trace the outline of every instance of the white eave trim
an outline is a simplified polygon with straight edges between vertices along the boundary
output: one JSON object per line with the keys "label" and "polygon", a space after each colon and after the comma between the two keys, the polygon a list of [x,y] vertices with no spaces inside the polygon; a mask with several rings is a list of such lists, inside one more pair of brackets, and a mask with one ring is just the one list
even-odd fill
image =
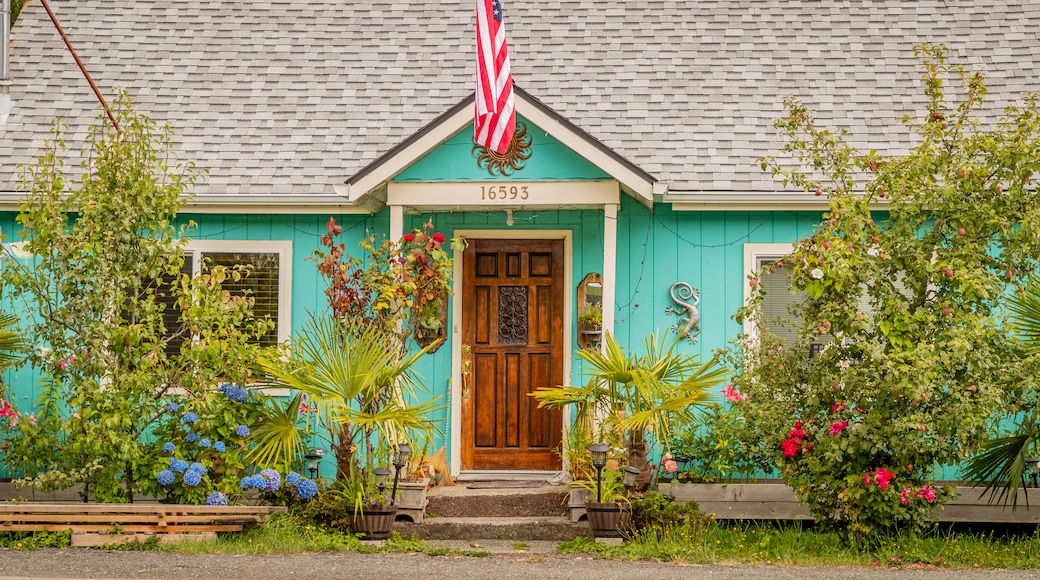
{"label": "white eave trim", "polygon": [[[728,211],[732,210],[745,211],[793,210],[824,211],[829,209],[828,197],[824,195],[818,196],[813,193],[802,191],[707,191],[687,192],[670,190],[662,196],[661,200],[666,203],[671,203],[674,211]],[[871,204],[871,209],[885,209],[888,205],[886,200]],[[856,192],[862,195],[865,192]]]}
{"label": "white eave trim", "polygon": [[[352,203],[345,196],[337,194],[256,194],[252,195],[232,194],[204,194],[195,196],[186,203],[182,211],[196,213],[248,214],[252,213],[275,214],[297,214],[333,212],[339,214],[371,214],[370,210]],[[19,211],[24,194],[16,192],[0,192],[0,211]]]}

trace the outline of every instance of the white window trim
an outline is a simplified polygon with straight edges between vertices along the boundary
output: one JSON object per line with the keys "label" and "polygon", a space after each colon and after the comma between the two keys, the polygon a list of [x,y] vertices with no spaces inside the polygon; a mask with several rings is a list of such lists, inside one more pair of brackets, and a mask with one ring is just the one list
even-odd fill
{"label": "white window trim", "polygon": [[[278,320],[276,321],[277,339],[279,343],[287,342],[291,336],[291,328],[292,244],[292,240],[190,240],[185,246],[185,254],[193,253],[192,268],[192,276],[198,276],[201,272],[202,260],[198,259],[198,253],[204,254],[208,252],[221,253],[275,253],[279,255],[279,263]],[[256,384],[265,395],[275,397],[287,397],[291,394],[289,388],[265,386],[261,383]]]}
{"label": "white window trim", "polygon": [[202,260],[198,259],[198,253],[204,254],[208,252],[219,253],[273,253],[279,255],[278,319],[276,323],[277,339],[279,343],[289,340],[291,333],[292,240],[190,240],[185,246],[185,253],[195,254],[192,261],[193,277],[201,274]]}

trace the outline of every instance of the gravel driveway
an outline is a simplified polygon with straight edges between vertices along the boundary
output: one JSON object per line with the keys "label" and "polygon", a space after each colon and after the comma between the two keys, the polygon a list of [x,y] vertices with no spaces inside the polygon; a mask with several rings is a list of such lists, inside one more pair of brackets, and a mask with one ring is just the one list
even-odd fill
{"label": "gravel driveway", "polygon": [[309,579],[359,578],[476,579],[488,580],[509,579],[609,580],[695,578],[747,580],[765,580],[795,578],[800,580],[877,578],[1026,580],[1037,578],[1037,571],[1006,571],[980,570],[957,571],[871,570],[857,569],[680,565],[655,562],[623,562],[593,559],[589,556],[524,553],[493,554],[487,557],[431,556],[410,554],[400,555],[364,555],[355,553],[282,555],[189,555],[151,551],[131,552],[110,552],[82,549],[44,549],[26,552],[0,549],[0,579],[23,578],[79,578],[170,579],[183,580],[203,578],[266,580],[290,578]]}

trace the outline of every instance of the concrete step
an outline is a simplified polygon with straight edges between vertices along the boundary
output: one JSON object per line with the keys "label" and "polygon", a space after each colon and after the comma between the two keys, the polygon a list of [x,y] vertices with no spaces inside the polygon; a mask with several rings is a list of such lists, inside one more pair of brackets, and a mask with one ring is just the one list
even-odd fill
{"label": "concrete step", "polygon": [[513,517],[427,517],[421,525],[403,521],[395,522],[393,529],[406,538],[414,535],[420,539],[441,540],[497,540],[568,541],[580,536],[591,536],[587,522],[573,523],[567,518],[559,516],[547,517],[515,516]]}
{"label": "concrete step", "polygon": [[522,493],[515,493],[516,490],[472,490],[498,493],[465,494],[461,493],[446,494],[431,490],[427,497],[428,501],[426,512],[428,516],[452,518],[467,517],[546,517],[559,516],[567,511],[565,500],[565,493],[558,488],[550,488],[545,491]]}

